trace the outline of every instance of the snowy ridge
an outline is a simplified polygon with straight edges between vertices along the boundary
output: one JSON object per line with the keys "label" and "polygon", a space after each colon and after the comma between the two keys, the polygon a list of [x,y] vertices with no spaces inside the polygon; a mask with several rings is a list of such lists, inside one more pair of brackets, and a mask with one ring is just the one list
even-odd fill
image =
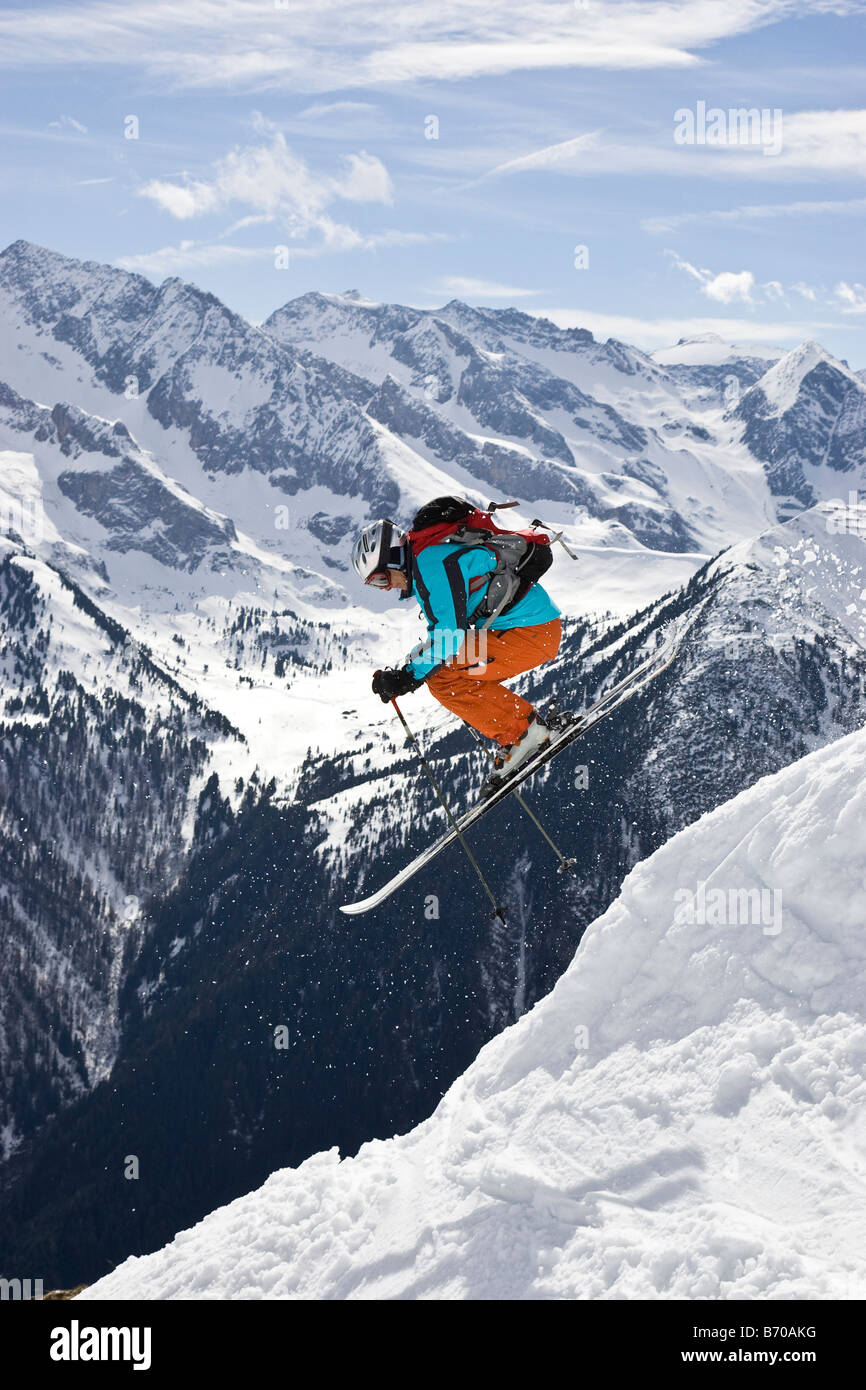
{"label": "snowy ridge", "polygon": [[131,1260],[83,1293],[82,1298],[690,1298],[859,1298],[866,1289],[866,1221],[860,1196],[866,1171],[866,938],[862,900],[866,871],[866,732],[860,731],[766,779],[680,833],[631,873],[614,905],[589,929],[571,967],[548,998],[486,1047],[429,1120],[402,1138],[366,1144],[354,1160],[321,1153],[296,1170],[277,1171],[259,1190],[217,1211],[156,1254]]}
{"label": "snowy ridge", "polygon": [[[763,572],[773,586],[788,621],[787,637],[802,637],[806,642],[833,636],[841,648],[866,649],[866,504],[824,503],[786,523],[730,548],[709,567],[709,576],[734,566],[744,571]],[[778,624],[779,610],[772,617]],[[773,635],[766,624],[767,637]]]}
{"label": "snowy ridge", "polygon": [[852,495],[856,498],[866,475],[866,389],[857,375],[815,343],[809,340],[783,357],[746,391],[730,412],[730,420],[739,424],[739,442],[763,463],[779,521],[818,502]]}
{"label": "snowy ridge", "polygon": [[808,340],[783,356],[771,366],[761,380],[760,389],[778,416],[782,415],[794,405],[801,390],[804,378],[820,364],[828,364],[841,374],[847,376],[856,387],[860,385],[858,378],[846,366],[835,359],[813,340]]}
{"label": "snowy ridge", "polygon": [[[623,613],[687,576],[721,546],[753,535],[781,516],[777,499],[784,492],[787,515],[857,484],[863,473],[861,382],[824,353],[819,364],[834,398],[854,386],[842,418],[834,407],[812,409],[816,371],[787,372],[809,417],[809,484],[778,475],[798,468],[789,420],[750,389],[784,365],[756,349],[695,340],[686,361],[662,362],[614,339],[599,344],[587,330],[565,330],[514,309],[475,309],[455,300],[433,311],[370,302],[358,294],[305,294],[274,312],[262,328],[250,325],[211,296],[175,278],[157,287],[142,277],[17,242],[0,254],[0,391],[18,395],[14,421],[6,411],[7,449],[31,453],[44,480],[47,513],[67,542],[112,552],[101,557],[120,602],[150,611],[186,570],[199,580],[184,590],[200,598],[204,584],[255,599],[259,607],[305,603],[330,610],[339,628],[365,621],[377,602],[354,585],[346,567],[347,540],[366,517],[387,512],[403,522],[431,495],[460,489],[483,501],[503,490],[521,501],[520,523],[540,513],[582,555],[581,606]],[[108,441],[138,464],[94,459],[91,445],[77,467],[89,477],[69,480],[52,458],[51,429],[62,402],[128,437]],[[552,576],[555,595],[567,601],[566,570]],[[157,565],[124,563],[134,544]],[[730,383],[741,393],[740,410],[731,410]]]}
{"label": "snowy ridge", "polygon": [[773,363],[783,356],[783,349],[755,343],[743,343],[735,344],[727,342],[718,334],[710,332],[681,339],[673,346],[654,350],[650,355],[652,360],[665,367],[684,365],[684,366],[734,364],[742,360],[760,360]]}

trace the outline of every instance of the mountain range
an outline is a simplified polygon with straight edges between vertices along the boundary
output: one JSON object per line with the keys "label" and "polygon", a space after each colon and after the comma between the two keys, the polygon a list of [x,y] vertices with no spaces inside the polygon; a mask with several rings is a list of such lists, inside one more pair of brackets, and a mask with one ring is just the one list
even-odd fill
{"label": "mountain range", "polygon": [[[60,1283],[92,1279],[129,1253],[143,1253],[284,1165],[337,1145],[346,1153],[422,1121],[487,1041],[514,1023],[552,988],[637,863],[703,814],[862,724],[866,670],[864,381],[813,342],[785,352],[694,338],[653,354],[511,310],[479,309],[454,301],[434,311],[369,302],[357,293],[301,295],[256,326],[192,285],[145,278],[16,242],[0,255],[0,618],[3,624],[0,938],[8,967],[0,1016],[0,1128],[9,1181],[0,1216],[6,1258]],[[432,494],[518,501],[517,518],[560,528],[578,560],[557,560],[550,588],[567,615],[563,651],[531,688],[579,706],[649,651],[669,617],[688,614],[689,634],[671,671],[585,742],[582,779],[561,762],[532,782],[531,800],[579,860],[573,884],[551,876],[545,848],[509,806],[478,833],[478,847],[511,904],[507,927],[490,921],[454,855],[376,916],[349,928],[337,910],[436,833],[441,813],[369,685],[370,669],[399,660],[418,636],[415,620],[357,584],[346,556],[359,524],[384,512],[403,522]],[[411,706],[436,770],[462,805],[481,779],[481,754],[423,694]],[[118,1179],[124,1154],[142,1158],[139,1185]]]}

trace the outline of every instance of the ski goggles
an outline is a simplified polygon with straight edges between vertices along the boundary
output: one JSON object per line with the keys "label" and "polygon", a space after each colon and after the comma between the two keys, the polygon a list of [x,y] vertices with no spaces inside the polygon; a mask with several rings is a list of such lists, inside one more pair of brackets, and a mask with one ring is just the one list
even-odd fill
{"label": "ski goggles", "polygon": [[[365,584],[382,589],[389,589],[391,585],[390,574],[403,568],[402,563],[406,554],[406,539],[403,533],[397,532],[392,528],[383,538],[383,542],[378,559],[378,566],[365,580]],[[392,537],[396,543],[392,543]]]}

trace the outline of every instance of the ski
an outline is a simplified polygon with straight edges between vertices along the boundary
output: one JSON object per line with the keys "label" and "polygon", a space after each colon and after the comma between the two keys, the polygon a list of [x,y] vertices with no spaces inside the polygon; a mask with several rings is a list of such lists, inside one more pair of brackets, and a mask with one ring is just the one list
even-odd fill
{"label": "ski", "polygon": [[[456,824],[460,833],[472,827],[509,796],[526,780],[574,742],[595,727],[621,703],[654,680],[672,663],[679,645],[681,629],[677,626],[656,651],[553,737],[551,741],[488,797],[457,818]],[[340,906],[340,911],[348,915],[360,915],[378,907],[458,838],[458,831],[452,828],[421,853],[375,893],[357,902]]]}

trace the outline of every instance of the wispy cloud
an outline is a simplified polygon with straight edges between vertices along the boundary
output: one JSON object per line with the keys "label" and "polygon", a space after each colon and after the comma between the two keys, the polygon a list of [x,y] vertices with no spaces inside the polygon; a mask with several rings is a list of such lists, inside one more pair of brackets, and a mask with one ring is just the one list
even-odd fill
{"label": "wispy cloud", "polygon": [[[291,87],[295,90],[327,91],[430,78],[454,79],[516,71],[574,67],[614,69],[689,68],[701,62],[701,51],[722,40],[798,13],[815,12],[816,0],[627,0],[591,0],[585,7],[566,0],[526,0],[523,4],[503,5],[500,0],[438,0],[382,0],[375,6],[358,5],[357,0],[294,0],[283,6],[251,0],[141,0],[133,7],[115,0],[83,0],[78,4],[8,9],[0,14],[0,61],[6,67],[114,65],[146,71],[188,86]],[[855,9],[859,0],[826,0],[836,13]]]}
{"label": "wispy cloud", "polygon": [[319,174],[311,170],[303,159],[290,149],[281,133],[275,132],[269,144],[235,149],[216,163],[212,177],[205,179],[187,179],[182,183],[153,179],[141,189],[141,195],[150,199],[176,218],[184,220],[221,210],[233,204],[246,206],[259,213],[284,215],[289,225],[305,229],[314,224],[328,205],[335,200],[387,203],[393,202],[393,190],[388,172],[378,157],[363,152],[345,156],[342,169],[337,176]]}
{"label": "wispy cloud", "polygon": [[63,115],[57,120],[48,122],[48,129],[64,131],[73,131],[79,134],[86,134],[88,131],[88,127],[77,119],[69,115]]}
{"label": "wispy cloud", "polygon": [[[218,238],[210,241],[183,240],[175,245],[168,245],[153,251],[119,256],[114,262],[122,268],[158,278],[163,276],[248,262],[268,262],[286,267],[285,247],[274,244],[250,247],[232,244]],[[289,247],[289,260],[318,258],[324,255],[356,251],[373,252],[391,247],[414,245],[452,239],[447,234],[416,232],[388,229],[378,233],[364,234],[336,223],[325,224],[321,239],[315,244]]]}
{"label": "wispy cloud", "polygon": [[554,307],[529,310],[534,316],[548,318],[562,328],[582,327],[591,330],[598,339],[613,337],[649,350],[674,344],[680,339],[713,333],[730,342],[748,342],[776,344],[798,343],[807,338],[820,336],[821,332],[839,327],[838,322],[760,321],[733,317],[669,316],[652,318],[602,313],[591,310]]}
{"label": "wispy cloud", "polygon": [[453,241],[453,234],[437,232],[421,232],[397,229],[386,229],[380,232],[365,234],[341,224],[334,224],[323,229],[323,239],[317,244],[299,247],[292,253],[299,257],[315,257],[331,253],[355,251],[373,252],[394,247]]}
{"label": "wispy cloud", "polygon": [[321,119],[332,115],[349,116],[376,112],[380,109],[374,103],[345,100],[328,103],[317,103],[306,108],[299,113],[299,118],[312,119]]}
{"label": "wispy cloud", "polygon": [[185,240],[174,246],[167,246],[151,252],[121,256],[115,259],[115,264],[126,270],[139,272],[156,278],[184,271],[258,260],[274,259],[274,246],[249,248],[219,243],[207,243]]}
{"label": "wispy cloud", "polygon": [[[196,266],[211,266],[258,256],[284,254],[285,243],[290,243],[292,256],[309,257],[453,240],[451,233],[384,228],[365,232],[334,218],[329,209],[333,202],[391,205],[394,191],[388,171],[378,158],[363,151],[342,156],[337,174],[316,171],[289,147],[283,134],[258,114],[254,125],[270,138],[264,143],[236,149],[214,163],[207,178],[186,177],[182,182],[152,178],[138,193],[177,220],[189,222],[232,208],[249,210],[206,240],[185,239],[178,245],[124,258],[120,264],[152,273]],[[249,227],[272,225],[275,244],[265,250],[226,244],[228,239]]]}
{"label": "wispy cloud", "polygon": [[491,299],[511,300],[539,295],[541,291],[525,288],[520,288],[477,278],[457,276],[445,276],[440,278],[436,286],[427,291],[431,294],[446,294],[466,300]]}
{"label": "wispy cloud", "polygon": [[75,143],[92,143],[94,138],[89,132],[85,135],[69,126],[61,127],[58,122],[42,127],[27,127],[3,122],[0,126],[0,136],[7,140],[33,140],[42,142],[70,144]]}
{"label": "wispy cloud", "polygon": [[253,214],[245,216],[230,224],[219,236],[220,241],[240,231],[252,226],[267,225],[273,223],[275,219],[273,214],[266,213],[264,214]]}
{"label": "wispy cloud", "polygon": [[602,174],[651,174],[659,176],[720,178],[753,177],[767,182],[775,179],[861,177],[866,173],[866,109],[784,113],[780,152],[767,158],[759,144],[679,145],[673,141],[673,111],[670,131],[659,129],[655,141],[622,139],[597,129],[514,158],[493,167],[487,177],[504,176],[539,170],[578,177]]}
{"label": "wispy cloud", "polygon": [[[597,130],[584,133],[571,139],[544,147],[501,163],[488,171],[491,177],[538,170],[574,174],[590,171],[588,165],[595,162],[604,146],[602,130]],[[607,149],[611,149],[613,144],[608,144]]]}
{"label": "wispy cloud", "polygon": [[801,280],[787,285],[776,279],[759,282],[750,270],[716,272],[693,264],[669,249],[665,254],[676,268],[699,285],[702,293],[709,299],[725,304],[743,303],[753,308],[782,304],[790,305],[790,295],[826,310],[855,314],[866,312],[866,289],[862,284],[839,281],[831,292],[826,286],[810,285]]}
{"label": "wispy cloud", "polygon": [[789,294],[794,294],[810,303],[838,309],[841,296],[830,297],[825,289],[808,285],[802,281],[786,286],[778,278],[759,282],[750,270],[716,272],[693,264],[671,249],[664,253],[676,268],[699,284],[702,293],[709,299],[726,304],[743,303],[752,307],[783,302],[787,304]]}
{"label": "wispy cloud", "polygon": [[836,287],[834,293],[842,308],[842,312],[848,314],[866,314],[866,286],[858,282],[851,284],[841,280]]}
{"label": "wispy cloud", "polygon": [[[668,251],[667,254],[678,268],[697,282],[705,296],[719,303],[728,304],[738,301],[751,304],[756,285],[754,273],[747,270],[736,272],[729,271],[717,272],[695,266],[672,251]],[[772,288],[769,293],[776,298],[776,286],[781,293],[781,286],[776,282],[771,282]]]}
{"label": "wispy cloud", "polygon": [[717,223],[727,223],[736,224],[750,221],[792,217],[833,216],[863,216],[866,212],[866,197],[840,200],[819,200],[747,205],[732,208],[676,213],[644,219],[641,223],[643,229],[653,234],[668,234],[684,226]]}
{"label": "wispy cloud", "polygon": [[208,178],[188,178],[181,182],[153,179],[141,188],[140,194],[180,221],[188,221],[232,207],[250,210],[233,224],[235,229],[263,220],[274,220],[292,241],[317,232],[332,247],[363,243],[362,235],[334,221],[327,209],[335,201],[384,204],[393,202],[393,187],[387,170],[378,158],[363,151],[344,156],[338,174],[325,174],[312,170],[304,159],[291,150],[281,132],[272,130],[268,143],[236,149],[215,163]]}

